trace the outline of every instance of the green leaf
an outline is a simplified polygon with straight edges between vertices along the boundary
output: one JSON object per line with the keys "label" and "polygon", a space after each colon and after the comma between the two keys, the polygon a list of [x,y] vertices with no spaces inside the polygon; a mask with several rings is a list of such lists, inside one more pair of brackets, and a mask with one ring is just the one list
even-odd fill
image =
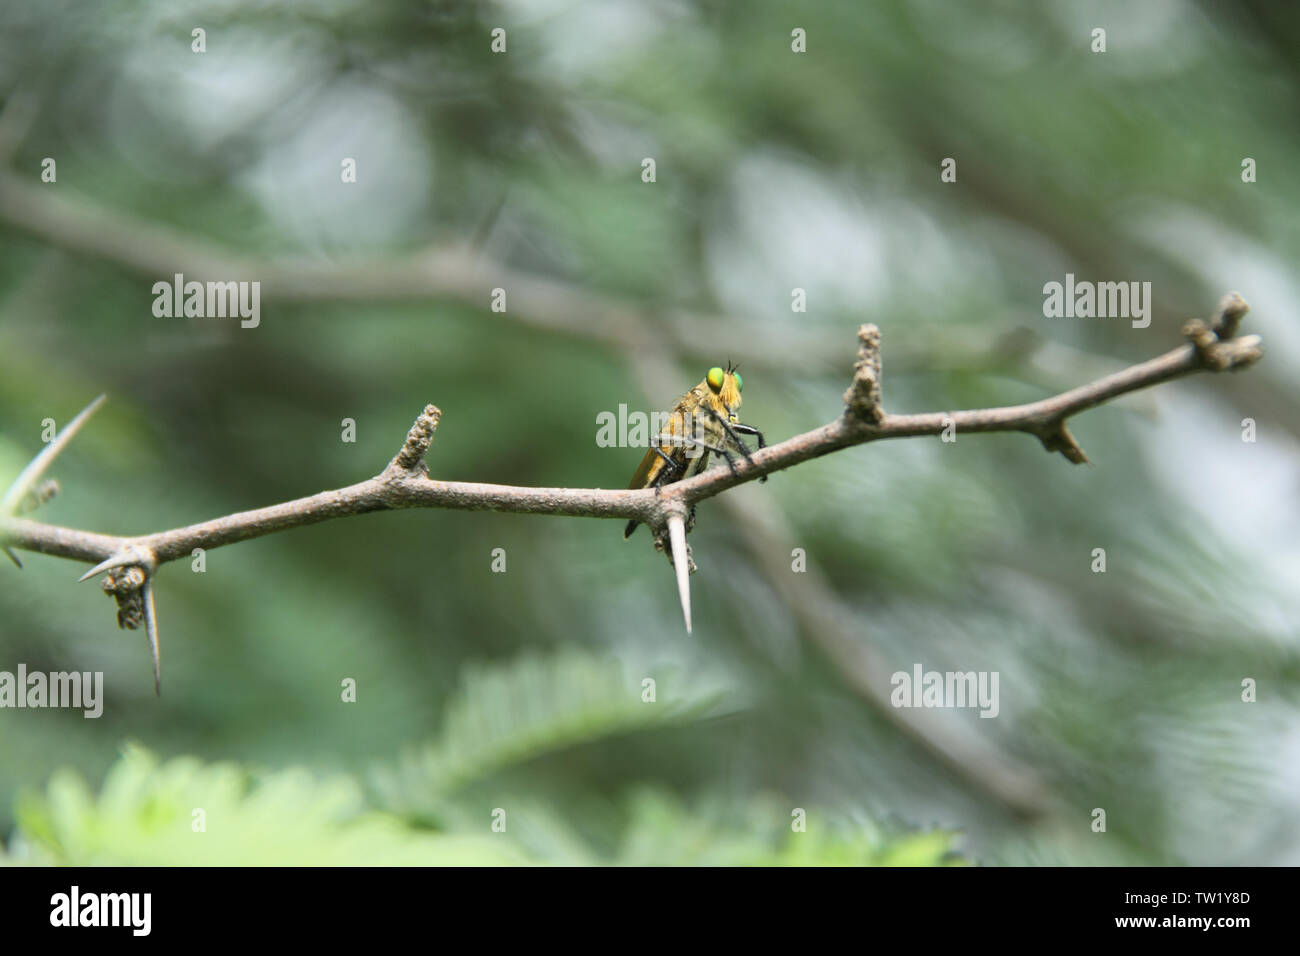
{"label": "green leaf", "polygon": [[388,805],[417,813],[428,813],[437,795],[449,793],[470,782],[558,750],[650,728],[687,723],[717,712],[723,691],[716,685],[688,684],[657,669],[656,701],[644,702],[640,678],[629,677],[620,661],[570,649],[550,656],[529,653],[504,666],[467,668],[460,690],[447,706],[440,737],[435,743],[403,757],[396,769],[378,770],[375,783]]}
{"label": "green leaf", "polygon": [[4,862],[73,865],[500,865],[530,862],[515,848],[484,830],[483,836],[438,834],[413,829],[397,817],[365,809],[358,784],[345,776],[322,781],[303,770],[291,769],[255,776],[231,764],[207,764],[187,756],[163,762],[139,746],[129,746],[109,771],[97,799],[78,775],[62,771],[54,775],[43,794],[30,794],[19,800],[18,831]]}

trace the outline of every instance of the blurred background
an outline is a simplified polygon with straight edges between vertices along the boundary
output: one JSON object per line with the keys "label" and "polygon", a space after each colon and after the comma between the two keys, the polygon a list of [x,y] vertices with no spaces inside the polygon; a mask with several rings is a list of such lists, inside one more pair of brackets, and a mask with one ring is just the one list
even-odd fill
{"label": "blurred background", "polygon": [[[1094,464],[1076,468],[1022,434],[907,440],[852,448],[701,503],[693,537],[695,634],[684,634],[669,565],[644,531],[623,542],[620,521],[422,511],[352,517],[209,552],[204,574],[176,562],[158,576],[164,695],[156,700],[144,633],[117,630],[113,606],[74,562],[28,554],[0,568],[0,669],[104,671],[106,704],[98,721],[71,709],[0,712],[0,829],[8,862],[331,862],[1203,864],[1300,864],[1300,580],[1297,228],[1300,81],[1297,9],[1260,2],[828,3],[729,2],[79,3],[0,4],[0,476],[6,484],[40,448],[42,419],[65,423],[101,391],[111,399],[55,465],[63,493],[29,517],[105,533],[142,534],[355,483],[382,470],[426,402],[444,410],[429,462],[433,477],[524,485],[624,488],[642,452],[596,445],[600,412],[665,410],[713,364],[741,363],[746,419],[775,443],[839,416],[862,321],[882,327],[885,407],[899,413],[1037,400],[1178,346],[1180,325],[1237,289],[1252,306],[1242,331],[1263,335],[1266,360],[1242,375],[1194,376],[1091,411],[1070,424]],[[889,707],[890,674],[916,666],[1000,673],[1000,714]],[[1153,321],[1043,318],[1043,284],[1078,280],[1151,282]],[[261,282],[261,320],[154,317],[152,286],[185,278]],[[208,840],[194,834],[194,808],[206,810]]]}

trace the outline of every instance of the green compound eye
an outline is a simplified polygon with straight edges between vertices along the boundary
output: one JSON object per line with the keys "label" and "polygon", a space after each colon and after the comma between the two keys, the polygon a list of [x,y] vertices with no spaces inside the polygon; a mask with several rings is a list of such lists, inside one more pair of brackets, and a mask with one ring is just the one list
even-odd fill
{"label": "green compound eye", "polygon": [[741,376],[738,372],[733,373],[736,383],[738,391],[743,391],[743,380]]}
{"label": "green compound eye", "polygon": [[724,370],[720,367],[715,366],[708,371],[706,378],[707,383],[714,392],[718,392],[722,387],[724,380]]}

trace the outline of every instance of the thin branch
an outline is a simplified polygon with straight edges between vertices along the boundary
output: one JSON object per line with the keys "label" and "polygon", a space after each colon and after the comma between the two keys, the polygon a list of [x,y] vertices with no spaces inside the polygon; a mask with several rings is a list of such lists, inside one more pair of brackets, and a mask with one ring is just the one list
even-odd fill
{"label": "thin branch", "polygon": [[[507,289],[511,305],[508,313],[493,313],[494,318],[607,345],[664,349],[665,345],[714,356],[733,348],[745,335],[744,325],[734,318],[679,310],[652,310],[636,300],[594,292],[567,282],[495,261],[470,245],[439,244],[401,255],[333,261],[288,257],[251,257],[181,229],[144,219],[82,197],[62,186],[56,192],[0,167],[0,222],[66,251],[108,262],[153,281],[170,279],[176,272],[197,281],[243,278],[259,281],[263,302],[312,303],[455,301],[484,310],[495,287]],[[831,336],[802,329],[770,332],[767,338],[780,363],[796,362],[805,368],[831,367],[843,348]],[[762,355],[749,358],[761,364]]]}
{"label": "thin branch", "polygon": [[[193,280],[229,280],[238,276],[260,281],[263,302],[322,303],[452,300],[482,311],[494,287],[509,291],[510,311],[490,314],[497,320],[640,352],[649,350],[711,357],[734,352],[749,336],[749,325],[737,317],[659,306],[652,308],[637,300],[596,292],[575,283],[521,269],[485,255],[476,243],[431,245],[409,253],[329,262],[283,256],[253,258],[196,234],[125,213],[62,187],[56,192],[0,167],[0,222],[67,252],[95,258],[154,281],[181,273]],[[1096,364],[1098,358],[1057,345],[1044,345],[1020,329],[1009,339],[990,343],[983,337],[945,329],[928,337],[923,332],[912,334],[913,346],[891,351],[891,368],[917,371],[997,369],[1036,383],[1046,375],[1033,367],[1034,355],[1041,350]],[[841,361],[842,346],[836,333],[802,327],[765,329],[764,349],[744,351],[746,364],[771,368],[799,367],[807,371],[830,371]]]}
{"label": "thin branch", "polygon": [[[859,329],[859,354],[843,415],[826,425],[758,451],[733,469],[713,468],[698,476],[656,489],[621,490],[517,487],[430,479],[425,460],[442,412],[429,404],[413,424],[400,451],[379,476],[351,486],[182,528],[131,538],[105,536],[0,514],[0,544],[67,558],[100,561],[84,578],[119,568],[140,567],[150,601],[152,576],[161,565],[188,556],[197,548],[209,549],[347,515],[406,508],[437,508],[631,519],[647,524],[660,536],[666,529],[686,622],[690,630],[689,552],[685,545],[684,519],[693,505],[737,485],[847,447],[883,439],[952,433],[1025,432],[1076,464],[1088,460],[1065,426],[1069,417],[1127,393],[1199,371],[1221,371],[1249,366],[1262,357],[1259,336],[1231,337],[1248,306],[1235,293],[1225,297],[1211,323],[1193,319],[1184,330],[1193,343],[1065,393],[1030,404],[998,408],[905,415],[889,415],[882,406],[879,330],[870,324]],[[26,469],[14,487],[39,474],[101,400],[94,402]],[[156,632],[150,638],[156,654]]]}
{"label": "thin branch", "polygon": [[781,604],[790,611],[802,637],[832,665],[832,669],[846,688],[911,740],[930,753],[939,765],[955,773],[1024,819],[1038,818],[1060,807],[1063,803],[1036,769],[1009,754],[978,730],[943,709],[899,708],[892,701],[891,667],[871,640],[869,625],[864,627],[858,615],[842,601],[811,558],[802,573],[792,575],[789,562],[794,540],[787,518],[776,507],[763,507],[761,495],[742,505],[738,496],[726,496],[718,502],[734,517],[735,530]]}
{"label": "thin branch", "polygon": [[[818,428],[754,452],[749,462],[739,462],[735,472],[721,467],[659,489],[622,490],[527,487],[435,480],[411,466],[410,439],[384,473],[358,484],[177,529],[131,538],[114,537],[58,527],[21,518],[0,517],[0,535],[8,546],[79,560],[111,558],[129,544],[152,551],[160,565],[190,555],[194,548],[209,549],[347,515],[408,508],[440,508],[639,520],[656,528],[664,527],[669,513],[703,501],[737,485],[848,447],[885,439],[941,434],[949,428],[956,433],[1025,432],[1045,441],[1061,433],[1067,418],[1126,393],[1200,371],[1245,367],[1261,357],[1257,335],[1239,339],[1216,341],[1205,347],[1190,345],[1059,395],[1026,405],[948,412],[897,415],[881,412],[878,424],[849,407],[843,416]],[[412,428],[431,439],[441,412],[430,405]],[[420,463],[429,443],[417,437],[415,446]]]}

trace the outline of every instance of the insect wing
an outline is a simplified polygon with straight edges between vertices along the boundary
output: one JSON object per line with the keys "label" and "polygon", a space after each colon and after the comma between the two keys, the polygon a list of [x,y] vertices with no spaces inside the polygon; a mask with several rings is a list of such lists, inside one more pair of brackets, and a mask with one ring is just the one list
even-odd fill
{"label": "insect wing", "polygon": [[[659,484],[665,484],[680,479],[688,465],[687,446],[681,439],[685,434],[688,422],[692,419],[688,409],[692,402],[692,395],[688,394],[679,401],[663,427],[651,440],[651,447],[643,458],[628,487],[634,489],[649,487]],[[676,469],[670,469],[656,448],[676,464]],[[666,441],[655,441],[664,438],[671,439]],[[669,475],[664,475],[665,468],[669,471]]]}

